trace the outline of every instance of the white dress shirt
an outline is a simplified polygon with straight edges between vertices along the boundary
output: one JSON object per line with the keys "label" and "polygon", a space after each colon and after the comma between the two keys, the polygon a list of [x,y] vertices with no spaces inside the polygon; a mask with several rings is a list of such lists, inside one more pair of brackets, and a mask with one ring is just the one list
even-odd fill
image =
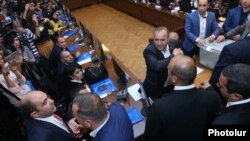
{"label": "white dress shirt", "polygon": [[168,44],[165,51],[160,50],[162,51],[161,52],[164,56],[164,58],[166,58],[170,56],[171,55],[170,52]]}
{"label": "white dress shirt", "polygon": [[106,120],[97,128],[91,132],[90,131],[90,136],[94,138],[101,128],[105,125],[108,120],[110,115],[108,111],[108,116]]}
{"label": "white dress shirt", "polygon": [[[64,123],[60,120],[56,118],[52,115],[52,116],[45,118],[35,118],[35,119],[43,121],[48,122],[55,125],[69,133],[70,133],[67,128],[68,127],[65,127]],[[67,124],[66,122],[65,124]]]}
{"label": "white dress shirt", "polygon": [[233,102],[227,102],[226,108],[227,107],[229,107],[230,106],[242,104],[250,102],[250,98],[244,100]]}

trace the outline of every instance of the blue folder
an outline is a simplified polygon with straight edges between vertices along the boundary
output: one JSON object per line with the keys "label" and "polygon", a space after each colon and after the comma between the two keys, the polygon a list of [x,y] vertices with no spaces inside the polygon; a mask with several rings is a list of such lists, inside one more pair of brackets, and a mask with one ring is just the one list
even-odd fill
{"label": "blue folder", "polygon": [[69,37],[77,33],[77,30],[70,30],[66,31],[64,31],[60,34],[63,36],[65,36]]}
{"label": "blue folder", "polygon": [[68,48],[70,52],[72,52],[76,50],[80,45],[78,44],[73,44],[68,47]]}
{"label": "blue folder", "polygon": [[91,90],[102,98],[104,97],[101,95],[107,95],[107,94],[116,90],[116,87],[112,80],[109,78],[105,78],[107,79],[104,79],[94,84],[90,85]]}
{"label": "blue folder", "polygon": [[135,124],[139,122],[144,120],[144,119],[140,112],[134,107],[133,107],[129,109],[128,108],[127,112],[130,119],[133,125],[134,124]]}

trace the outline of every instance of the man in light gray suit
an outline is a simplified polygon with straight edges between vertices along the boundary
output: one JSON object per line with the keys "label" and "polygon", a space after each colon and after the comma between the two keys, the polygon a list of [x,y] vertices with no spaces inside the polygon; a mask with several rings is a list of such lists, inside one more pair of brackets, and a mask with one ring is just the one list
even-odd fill
{"label": "man in light gray suit", "polygon": [[239,25],[226,33],[227,34],[218,36],[217,41],[217,42],[221,42],[226,39],[232,39],[236,41],[241,40],[248,36],[248,35],[250,31],[250,13],[247,18],[246,23],[242,25]]}

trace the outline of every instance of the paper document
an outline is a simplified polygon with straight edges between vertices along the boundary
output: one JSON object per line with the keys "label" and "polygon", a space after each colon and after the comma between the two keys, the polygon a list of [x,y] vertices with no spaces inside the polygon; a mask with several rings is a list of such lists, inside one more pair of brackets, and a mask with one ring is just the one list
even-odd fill
{"label": "paper document", "polygon": [[203,69],[197,66],[196,69],[197,67],[197,74],[198,74],[204,71]]}
{"label": "paper document", "polygon": [[214,42],[210,42],[208,38],[204,40],[206,40],[206,43],[204,47],[207,51],[214,51],[221,52],[224,47],[225,46],[234,42],[233,40],[225,40],[219,43],[215,41]]}
{"label": "paper document", "polygon": [[137,101],[141,99],[142,97],[140,93],[137,91],[140,89],[140,85],[137,83],[129,87],[128,88],[128,92],[135,101]]}

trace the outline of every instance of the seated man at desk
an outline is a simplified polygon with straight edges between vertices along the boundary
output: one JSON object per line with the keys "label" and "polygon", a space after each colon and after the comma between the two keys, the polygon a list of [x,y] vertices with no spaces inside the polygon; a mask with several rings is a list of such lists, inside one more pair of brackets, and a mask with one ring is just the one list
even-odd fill
{"label": "seated man at desk", "polygon": [[246,23],[242,25],[240,25],[227,32],[225,35],[222,35],[218,36],[217,41],[218,42],[220,42],[224,40],[225,39],[232,39],[236,41],[241,40],[247,37],[250,31],[250,15],[248,15]]}
{"label": "seated man at desk", "polygon": [[192,57],[196,54],[198,54],[199,49],[196,44],[201,45],[201,46],[205,45],[205,38],[209,38],[210,41],[214,41],[217,36],[219,35],[220,31],[220,29],[217,23],[214,13],[210,12],[207,11],[207,10],[209,6],[209,1],[207,0],[198,0],[198,11],[192,13],[187,15],[186,17],[185,30],[186,36],[183,45],[183,50],[185,54],[186,55]]}

